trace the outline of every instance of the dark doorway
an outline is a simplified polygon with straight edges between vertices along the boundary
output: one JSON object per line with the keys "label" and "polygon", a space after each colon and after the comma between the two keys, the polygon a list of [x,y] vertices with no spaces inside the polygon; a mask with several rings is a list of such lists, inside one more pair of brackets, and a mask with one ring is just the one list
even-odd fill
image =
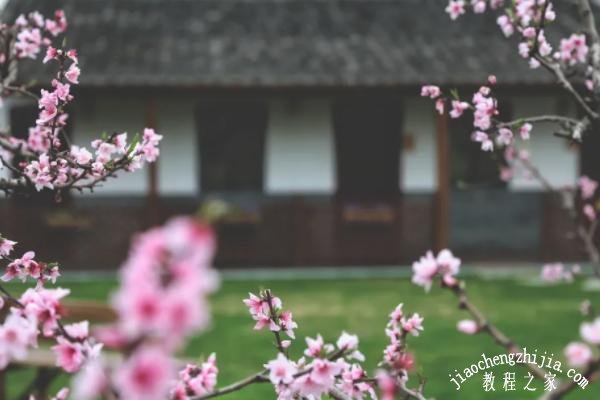
{"label": "dark doorway", "polygon": [[336,233],[336,251],[339,262],[343,264],[378,264],[397,263],[400,258],[400,226],[401,206],[399,192],[400,183],[399,178],[402,116],[402,108],[398,97],[380,95],[343,98],[334,103],[333,112],[333,123],[335,134],[337,166]]}
{"label": "dark doorway", "polygon": [[581,175],[585,175],[597,181],[600,181],[600,135],[598,135],[598,130],[600,130],[600,124],[594,124],[591,130],[586,133],[583,137],[583,141],[581,147]]}
{"label": "dark doorway", "polygon": [[244,191],[253,192],[262,192],[263,188],[264,143],[267,124],[267,105],[262,102],[237,100],[233,101],[223,101],[203,102],[196,109],[196,121],[199,137],[200,165],[200,187],[202,192]]}
{"label": "dark doorway", "polygon": [[333,113],[337,161],[337,190],[340,195],[361,198],[397,194],[399,190],[399,163],[401,140],[401,107],[398,98],[358,97],[337,101],[334,105]]}

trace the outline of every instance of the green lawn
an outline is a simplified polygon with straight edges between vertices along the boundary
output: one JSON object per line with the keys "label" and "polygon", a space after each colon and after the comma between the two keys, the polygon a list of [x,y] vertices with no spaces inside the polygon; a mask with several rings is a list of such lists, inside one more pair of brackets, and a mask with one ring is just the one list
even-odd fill
{"label": "green lawn", "polygon": [[[502,366],[493,369],[496,376],[496,391],[490,394],[482,391],[482,374],[474,375],[458,393],[447,375],[456,369],[461,370],[479,360],[482,353],[492,356],[501,352],[486,335],[470,337],[458,333],[455,328],[457,320],[467,316],[457,309],[455,299],[450,292],[435,287],[429,295],[403,278],[355,280],[308,280],[263,282],[247,281],[226,281],[212,300],[214,319],[212,328],[191,342],[185,354],[190,357],[201,356],[216,351],[220,370],[219,384],[226,384],[258,370],[262,364],[275,354],[270,333],[252,331],[253,323],[241,301],[249,292],[268,287],[283,300],[285,308],[291,309],[299,325],[297,332],[298,340],[291,347],[292,356],[299,356],[304,347],[304,337],[320,332],[327,340],[334,341],[342,329],[358,334],[361,339],[360,348],[367,357],[367,366],[371,369],[376,366],[386,342],[384,331],[387,315],[397,303],[403,302],[406,311],[419,313],[425,317],[425,330],[420,337],[411,339],[409,344],[416,354],[418,365],[417,371],[428,377],[426,395],[440,399],[515,399],[536,398],[542,394],[543,383],[537,382],[538,390],[530,395],[523,391],[525,368]],[[600,299],[599,292],[581,292],[579,284],[537,287],[509,280],[492,281],[469,279],[469,292],[473,301],[480,306],[497,326],[511,334],[518,343],[540,353],[549,352],[561,358],[563,346],[569,341],[577,338],[580,320],[577,307],[583,298],[589,298],[597,304]],[[98,280],[87,283],[75,282],[64,286],[70,287],[74,298],[106,299],[113,282]],[[245,391],[230,395],[227,399],[274,399],[272,389],[267,385],[258,385]],[[515,372],[518,390],[510,395],[502,390],[502,374],[507,371]],[[600,398],[600,384],[576,391],[568,398],[577,399]]]}

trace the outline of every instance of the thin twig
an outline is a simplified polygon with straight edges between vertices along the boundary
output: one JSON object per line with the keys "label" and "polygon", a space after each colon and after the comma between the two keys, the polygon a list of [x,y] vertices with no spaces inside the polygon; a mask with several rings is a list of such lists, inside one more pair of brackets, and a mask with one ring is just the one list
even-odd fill
{"label": "thin twig", "polygon": [[416,390],[410,389],[407,387],[405,382],[401,381],[400,384],[400,388],[402,392],[410,398],[412,398],[418,400],[427,400],[420,391],[421,390]]}
{"label": "thin twig", "polygon": [[31,98],[37,101],[39,101],[40,97],[34,93],[22,87],[7,85],[2,85],[1,87],[0,85],[0,90],[5,90],[13,92],[18,93]]}
{"label": "thin twig", "polygon": [[[596,234],[598,226],[598,221],[593,221],[587,230],[585,226],[578,218],[580,218],[574,206],[575,202],[573,199],[565,202],[566,207],[573,220],[576,227],[576,232],[582,241],[586,252],[592,264],[594,274],[600,278],[600,251],[595,241]],[[528,159],[519,158],[521,163],[530,173],[533,178],[537,179],[540,184],[550,192],[561,195],[568,195],[563,191],[558,190],[540,171],[537,167],[535,167]]]}
{"label": "thin twig", "polygon": [[[495,343],[504,348],[510,353],[523,353],[523,348],[517,344],[504,333],[489,321],[485,316],[474,304],[469,301],[468,297],[463,285],[459,284],[451,287],[452,291],[456,294],[459,300],[459,307],[469,312],[476,322],[480,327],[482,332],[486,333],[492,337]],[[534,364],[527,363],[525,365],[533,375],[540,379],[545,379],[546,371]]]}
{"label": "thin twig", "polygon": [[22,394],[17,398],[20,400],[28,400],[32,398],[32,394],[41,395],[45,395],[48,388],[51,385],[52,381],[60,375],[60,370],[56,368],[39,367],[36,376],[22,392]]}
{"label": "thin twig", "polygon": [[580,94],[577,92],[571,83],[566,77],[562,68],[560,64],[556,62],[549,61],[540,55],[537,54],[533,57],[543,66],[549,71],[553,73],[555,76],[559,85],[572,95],[575,100],[580,106],[583,110],[591,119],[596,120],[600,118],[599,114],[590,108],[590,107]]}
{"label": "thin twig", "polygon": [[267,382],[269,381],[265,375],[267,371],[265,370],[250,376],[242,380],[227,386],[223,387],[212,392],[208,394],[196,397],[191,397],[190,400],[202,400],[209,399],[221,396],[240,390],[245,387],[256,383]]}
{"label": "thin twig", "polygon": [[[569,379],[562,382],[563,383],[553,391],[549,393],[542,397],[543,400],[557,400],[563,397],[578,386],[577,382],[573,379]],[[592,383],[600,378],[600,377],[597,373],[600,369],[600,357],[597,357],[588,364],[584,371],[581,372],[582,376],[588,379],[589,383]]]}
{"label": "thin twig", "polygon": [[280,323],[277,319],[276,313],[272,303],[273,299],[272,294],[270,290],[266,290],[266,301],[268,305],[270,317],[273,322],[278,326],[279,330],[277,331],[273,331],[274,335],[276,339],[276,345],[279,352],[283,354],[287,357],[287,351],[283,344],[280,333],[281,328],[282,328]]}
{"label": "thin twig", "polygon": [[528,117],[522,118],[507,122],[502,122],[498,124],[498,127],[520,125],[518,124],[527,123],[556,123],[568,125],[575,125],[581,122],[576,119],[568,117],[557,115],[539,115],[541,116]]}

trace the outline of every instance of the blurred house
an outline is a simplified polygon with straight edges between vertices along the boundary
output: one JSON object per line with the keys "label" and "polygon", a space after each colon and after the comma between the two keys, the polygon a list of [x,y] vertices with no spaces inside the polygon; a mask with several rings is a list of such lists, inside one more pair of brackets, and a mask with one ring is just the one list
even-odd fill
{"label": "blurred house", "polygon": [[[517,117],[549,112],[577,112],[547,73],[530,70],[516,53],[516,42],[503,39],[492,14],[478,16],[468,15],[453,23],[444,12],[444,2],[433,0],[63,0],[11,0],[3,11],[5,21],[34,8],[47,13],[63,7],[70,23],[67,44],[79,50],[82,75],[71,116],[73,141],[81,145],[103,132],[137,132],[150,125],[164,135],[159,163],[150,168],[109,182],[92,196],[72,196],[57,206],[26,199],[3,201],[0,230],[73,268],[115,268],[123,257],[132,233],[176,213],[193,212],[201,201],[211,196],[231,202],[237,210],[220,227],[219,265],[263,265],[397,264],[409,262],[429,248],[450,246],[463,257],[493,260],[574,258],[578,251],[568,236],[569,224],[558,203],[533,181],[522,178],[508,184],[499,181],[497,165],[469,141],[470,125],[435,115],[432,102],[419,98],[419,87],[427,82],[455,88],[468,96],[493,72],[498,76],[498,91],[505,114]],[[582,170],[597,177],[599,158],[554,137],[549,127],[535,129],[530,145],[534,161],[556,186],[571,184]],[[24,135],[37,113],[36,106],[22,99],[5,106],[6,118],[15,133]],[[22,81],[48,82],[49,70],[27,61],[19,72]],[[553,29],[558,37],[568,35],[577,23],[568,9]]]}

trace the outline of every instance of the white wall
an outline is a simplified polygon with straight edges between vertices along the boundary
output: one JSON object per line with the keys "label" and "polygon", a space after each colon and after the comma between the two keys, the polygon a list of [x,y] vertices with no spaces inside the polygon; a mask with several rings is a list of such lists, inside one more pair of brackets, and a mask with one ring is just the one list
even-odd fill
{"label": "white wall", "polygon": [[[532,132],[531,139],[527,141],[518,141],[518,147],[530,151],[532,164],[538,167],[541,173],[555,186],[570,185],[574,183],[579,171],[578,163],[579,157],[578,151],[574,148],[569,147],[568,142],[553,135],[557,127],[550,124],[535,124]],[[520,96],[511,100],[515,111],[515,118],[519,118],[544,114],[564,114],[570,111],[565,103],[560,103],[555,97],[541,96]],[[535,180],[519,177],[510,182],[510,188],[514,190],[540,190],[544,188]]]}
{"label": "white wall", "polygon": [[[9,98],[0,104],[0,130],[5,131],[9,131],[10,125],[10,117],[9,110],[12,105],[20,102],[20,99],[13,99]],[[0,165],[0,178],[4,178],[6,179],[11,178],[12,174],[8,168],[5,168]]]}
{"label": "white wall", "polygon": [[183,97],[161,98],[157,103],[157,133],[164,135],[160,147],[161,152],[158,165],[159,193],[169,195],[194,195],[198,193],[198,187],[200,167],[198,143],[194,115],[194,101]]}
{"label": "white wall", "polygon": [[329,101],[322,99],[303,99],[301,100],[273,100],[269,102],[269,120],[266,139],[265,158],[265,192],[270,193],[292,193],[296,192],[323,193],[334,193],[336,178],[335,171],[335,150],[333,130],[331,119],[331,106]]}
{"label": "white wall", "polygon": [[404,148],[401,154],[400,168],[401,192],[432,192],[436,190],[437,186],[436,147],[436,119],[431,101],[418,98],[409,98],[404,101],[404,124],[402,133],[405,139],[412,138],[413,149]]}

